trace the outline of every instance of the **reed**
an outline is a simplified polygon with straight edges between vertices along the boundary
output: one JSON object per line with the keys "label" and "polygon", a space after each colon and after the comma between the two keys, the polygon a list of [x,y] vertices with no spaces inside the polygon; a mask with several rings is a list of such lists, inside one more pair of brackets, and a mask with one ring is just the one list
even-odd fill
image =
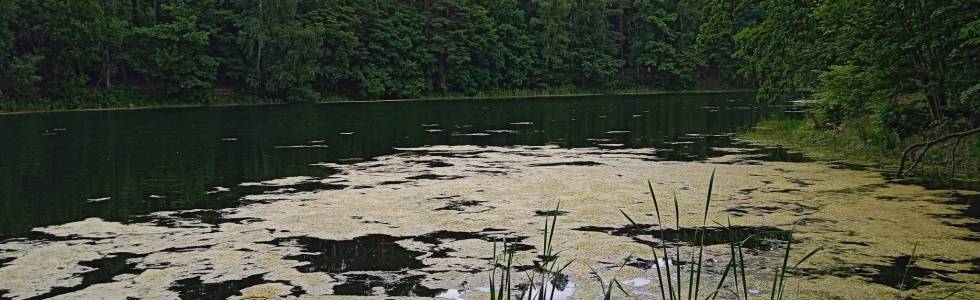
{"label": "reed", "polygon": [[[784,235],[786,243],[772,276],[769,293],[769,300],[784,299],[786,284],[792,269],[798,269],[800,265],[824,248],[819,247],[809,252],[794,264],[790,263],[793,241],[793,230],[786,231],[753,233],[740,239],[733,227],[729,216],[727,225],[715,223],[727,230],[729,238],[728,245],[728,260],[717,282],[708,284],[710,290],[702,297],[702,289],[705,240],[714,182],[716,172],[712,171],[707,190],[701,225],[696,228],[694,249],[689,253],[682,251],[682,246],[669,242],[666,238],[665,229],[669,227],[662,215],[660,204],[652,182],[647,181],[658,226],[654,231],[644,232],[642,227],[624,209],[619,211],[637,233],[660,238],[660,246],[651,245],[657,285],[661,298],[675,300],[716,299],[720,294],[725,293],[736,299],[751,299],[744,250],[746,244],[753,238],[760,238],[764,235]],[[574,261],[570,260],[559,265],[560,253],[553,248],[560,202],[555,206],[554,215],[550,219],[545,219],[542,248],[534,269],[538,274],[525,273],[526,281],[517,299],[540,300],[555,299],[555,285],[551,283]],[[497,254],[497,242],[494,243],[490,280],[491,300],[513,299],[510,292],[514,287],[511,279],[514,246],[503,239],[503,253]],[[586,264],[599,285],[604,299],[611,299],[616,292],[629,297],[629,293],[617,278],[602,278],[597,270]],[[679,200],[675,190],[673,194],[674,229],[681,232]],[[618,274],[634,255],[630,254],[613,274]],[[682,256],[690,257],[690,264],[680,264]],[[725,286],[730,281],[733,288]],[[682,279],[685,274],[688,278],[686,282]],[[674,263],[671,267],[671,255]]]}
{"label": "reed", "polygon": [[[677,300],[690,299],[701,299],[701,282],[703,278],[703,270],[704,238],[708,228],[707,224],[711,203],[711,197],[716,172],[712,171],[705,200],[701,227],[696,232],[697,243],[691,255],[693,265],[688,267],[688,280],[686,286],[680,277],[685,266],[678,264],[675,268],[677,277],[675,282],[671,280],[669,261],[664,267],[666,271],[666,276],[660,271],[659,260],[656,264],[658,281],[664,283],[659,286],[661,295],[665,299]],[[780,232],[768,232],[756,233],[739,240],[733,230],[729,219],[727,228],[729,235],[729,259],[718,281],[714,286],[713,290],[708,293],[706,298],[715,299],[722,292],[728,292],[737,299],[749,299],[748,285],[743,247],[749,240],[763,234],[780,234]],[[770,300],[783,299],[789,266],[789,262],[792,246],[792,231],[785,233],[787,242],[779,265],[774,273],[770,293]],[[648,181],[648,186],[654,206],[664,257],[672,248],[679,263],[681,255],[681,247],[673,245],[664,239],[664,229],[668,227],[663,222],[658,201],[652,183]],[[680,230],[680,218],[679,203],[675,191],[673,200],[675,219],[675,229]],[[806,255],[791,268],[795,268],[824,248],[819,247]],[[636,228],[641,228],[626,212],[621,210],[621,214]],[[730,277],[735,290],[725,289],[725,283]],[[654,258],[657,259],[657,248],[653,247]],[[686,298],[681,292],[686,288]],[[647,233],[652,235],[656,233]]]}
{"label": "reed", "polygon": [[[524,272],[527,280],[516,299],[541,300],[552,300],[557,292],[555,282],[563,273],[566,268],[571,265],[574,260],[567,261],[562,264],[559,264],[560,252],[555,252],[553,247],[554,235],[558,217],[560,205],[560,200],[555,208],[553,216],[550,221],[546,218],[544,227],[542,251],[538,261],[532,262],[536,265],[533,271],[539,273]],[[513,260],[516,249],[515,245],[503,238],[502,242],[504,251],[498,256],[497,249],[498,240],[494,242],[492,264],[490,278],[490,300],[513,299],[511,293],[515,287],[512,280]],[[506,265],[501,263],[506,260]]]}

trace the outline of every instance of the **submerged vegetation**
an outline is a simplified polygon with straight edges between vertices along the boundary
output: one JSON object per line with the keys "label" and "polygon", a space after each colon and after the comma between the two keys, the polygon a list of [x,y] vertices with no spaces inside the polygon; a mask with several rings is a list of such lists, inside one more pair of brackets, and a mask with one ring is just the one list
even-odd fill
{"label": "submerged vegetation", "polygon": [[[651,267],[656,270],[656,283],[661,299],[681,300],[686,299],[715,299],[720,296],[724,298],[750,299],[746,262],[744,252],[745,244],[754,238],[769,237],[786,241],[781,256],[776,258],[769,295],[769,300],[792,298],[786,289],[787,280],[800,265],[824,248],[818,247],[810,251],[793,264],[790,259],[793,244],[792,231],[759,232],[748,236],[742,236],[732,228],[730,218],[727,225],[711,221],[728,232],[727,245],[730,251],[724,271],[719,276],[716,283],[702,282],[706,275],[702,267],[704,263],[705,235],[708,230],[709,211],[715,175],[713,171],[709,181],[702,222],[688,245],[672,245],[665,237],[666,224],[662,218],[660,206],[652,182],[647,182],[653,203],[658,229],[650,229],[640,225],[624,210],[619,211],[631,225],[635,235],[649,235],[660,240],[660,245],[649,245],[653,258]],[[520,276],[513,268],[515,249],[504,239],[501,253],[497,252],[497,243],[494,244],[490,281],[490,300],[513,299],[513,288],[518,287],[517,299],[555,299],[557,281],[564,279],[563,271],[576,260],[569,260],[559,263],[561,251],[555,251],[552,246],[561,202],[556,206],[550,222],[546,219],[544,227],[542,253],[534,263],[535,268],[522,274],[528,279],[520,284],[515,284]],[[616,276],[632,258],[633,254],[629,254],[613,273],[613,278],[603,278],[598,271],[588,266],[601,289],[603,299],[611,299],[615,293],[631,296]],[[673,199],[675,231],[680,231],[680,205],[675,191]],[[904,287],[904,277],[900,288]]]}

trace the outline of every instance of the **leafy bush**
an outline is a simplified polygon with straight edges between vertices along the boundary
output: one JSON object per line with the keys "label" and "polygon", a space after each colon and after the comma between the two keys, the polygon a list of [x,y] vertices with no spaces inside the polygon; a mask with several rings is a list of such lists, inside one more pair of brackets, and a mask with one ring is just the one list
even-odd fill
{"label": "leafy bush", "polygon": [[815,99],[815,109],[818,120],[836,126],[841,125],[844,120],[868,115],[872,102],[880,100],[874,87],[874,80],[871,75],[858,67],[852,66],[832,66],[829,71],[823,72],[820,76],[820,83],[814,95]]}

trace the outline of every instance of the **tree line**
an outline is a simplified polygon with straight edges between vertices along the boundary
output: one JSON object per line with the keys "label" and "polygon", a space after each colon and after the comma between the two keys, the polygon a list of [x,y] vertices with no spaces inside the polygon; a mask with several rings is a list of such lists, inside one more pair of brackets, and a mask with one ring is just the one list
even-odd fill
{"label": "tree line", "polygon": [[748,86],[750,82],[735,75],[737,65],[730,56],[734,48],[733,36],[738,30],[762,17],[762,11],[747,9],[738,1],[711,1],[555,0],[249,0],[203,1],[167,0],[0,0],[0,98],[21,100],[69,98],[121,90],[175,97],[198,97],[224,89],[258,96],[295,100],[310,100],[337,95],[358,99],[418,97],[434,93],[470,94],[492,90],[543,89],[566,86],[589,88],[646,87],[653,89]]}
{"label": "tree line", "polygon": [[202,1],[176,0],[0,0],[0,101],[96,101],[118,93],[179,99],[212,97],[225,93],[303,102],[337,96],[354,99],[405,98],[445,93],[466,94],[499,90],[534,90],[568,86],[608,90],[638,87],[650,89],[757,88],[761,99],[780,100],[802,97],[812,99],[819,123],[831,127],[859,118],[888,129],[885,141],[936,124],[952,127],[980,126],[980,0],[781,0],[759,1],[733,0],[231,0]]}

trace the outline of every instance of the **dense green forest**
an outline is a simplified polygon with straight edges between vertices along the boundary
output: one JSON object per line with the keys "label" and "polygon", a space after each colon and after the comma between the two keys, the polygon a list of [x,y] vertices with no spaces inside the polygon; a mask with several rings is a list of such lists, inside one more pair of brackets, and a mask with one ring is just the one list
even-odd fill
{"label": "dense green forest", "polygon": [[143,95],[179,97],[209,97],[220,91],[294,101],[314,100],[335,96],[356,99],[416,97],[439,93],[471,94],[493,90],[544,89],[567,86],[601,89],[644,86],[653,89],[738,86],[748,83],[735,76],[736,65],[731,58],[733,36],[742,26],[755,23],[764,16],[763,8],[725,1],[702,6],[692,1],[499,0],[355,1],[250,0],[204,1],[158,0],[47,0],[35,1],[1,0],[0,39],[3,99],[89,101],[120,90]]}
{"label": "dense green forest", "polygon": [[565,87],[610,91],[641,88],[650,90],[757,88],[762,99],[812,98],[819,125],[838,126],[852,119],[869,120],[887,130],[883,142],[934,125],[959,128],[980,125],[980,1],[866,0],[812,1],[666,0],[324,0],[235,0],[213,1],[156,0],[0,0],[0,106],[100,107],[145,98],[207,101],[218,98],[253,98],[301,101],[422,97],[437,94],[471,95],[485,91],[542,90]]}

